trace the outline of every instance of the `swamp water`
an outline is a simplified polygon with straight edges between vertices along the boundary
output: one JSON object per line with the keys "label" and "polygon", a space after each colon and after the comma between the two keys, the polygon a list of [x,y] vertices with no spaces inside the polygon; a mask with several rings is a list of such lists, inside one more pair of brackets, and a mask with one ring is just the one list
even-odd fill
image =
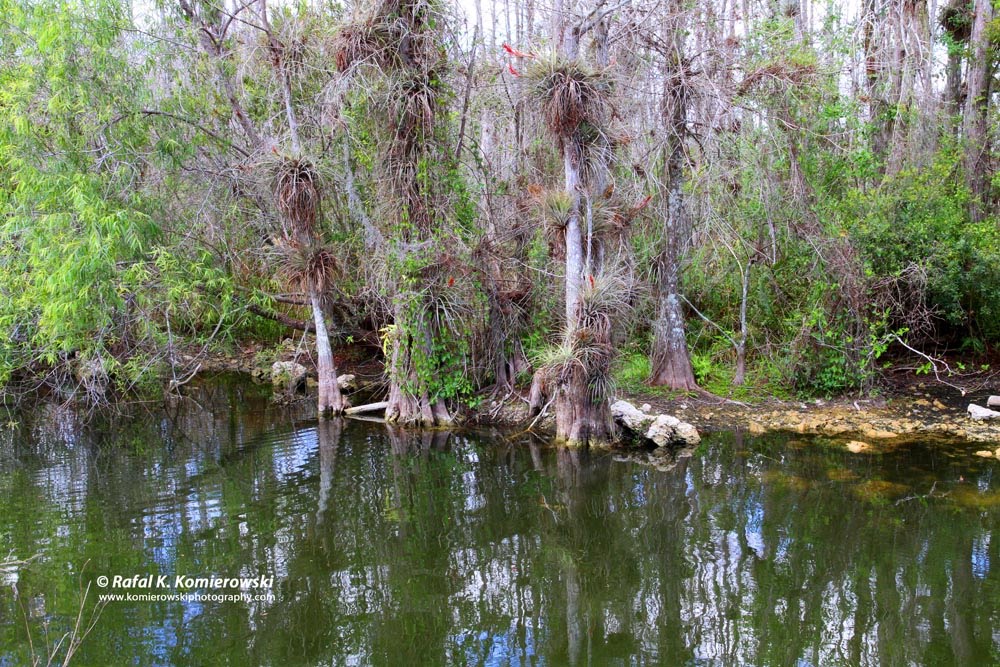
{"label": "swamp water", "polygon": [[199,386],[167,410],[102,428],[80,426],[71,411],[43,407],[0,430],[0,557],[33,561],[0,567],[0,666],[46,660],[61,635],[92,620],[97,593],[98,576],[174,575],[273,578],[272,600],[109,602],[73,657],[72,665],[718,665],[1000,665],[1000,463],[971,455],[977,447],[919,443],[880,454],[851,454],[832,440],[709,434],[695,454],[655,468],[610,454],[561,451],[524,436],[511,439],[495,433],[407,435],[361,421],[322,425],[270,404],[257,388],[234,383]]}

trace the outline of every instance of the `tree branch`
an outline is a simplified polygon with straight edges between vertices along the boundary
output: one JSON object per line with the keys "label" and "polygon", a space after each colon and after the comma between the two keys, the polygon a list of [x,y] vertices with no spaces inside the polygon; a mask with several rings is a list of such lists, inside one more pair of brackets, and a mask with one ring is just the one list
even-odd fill
{"label": "tree branch", "polygon": [[263,318],[271,320],[285,325],[293,329],[310,333],[315,332],[315,327],[314,323],[308,321],[296,319],[284,314],[268,310],[262,307],[252,303],[248,303],[246,307],[248,311]]}

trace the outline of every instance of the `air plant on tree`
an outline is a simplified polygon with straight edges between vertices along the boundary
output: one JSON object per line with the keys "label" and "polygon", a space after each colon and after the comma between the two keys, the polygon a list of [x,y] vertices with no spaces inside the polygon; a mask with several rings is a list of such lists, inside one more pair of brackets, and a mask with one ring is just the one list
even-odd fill
{"label": "air plant on tree", "polygon": [[610,117],[612,85],[604,72],[592,69],[579,60],[552,56],[533,60],[523,77],[529,98],[536,102],[544,125],[556,143],[563,157],[565,179],[562,197],[550,195],[543,200],[543,213],[553,224],[547,225],[550,241],[562,236],[565,245],[566,319],[562,344],[562,361],[543,363],[533,382],[530,401],[532,410],[538,410],[545,396],[551,396],[555,407],[557,438],[572,445],[585,445],[608,440],[612,434],[609,409],[612,315],[601,310],[610,304],[603,297],[612,281],[612,266],[599,270],[594,252],[594,202],[603,195],[604,186],[589,194],[587,185],[597,185],[601,179],[586,177],[597,172],[588,156],[596,147],[606,162],[609,144],[603,129]]}
{"label": "air plant on tree", "polygon": [[551,396],[554,404],[557,432],[569,443],[585,443],[607,440],[612,430],[609,412],[602,408],[615,390],[611,372],[617,333],[621,332],[631,316],[638,292],[637,283],[630,266],[621,257],[605,264],[600,272],[586,277],[577,306],[577,324],[573,329],[567,330],[559,344],[543,351],[535,361],[538,369],[532,391],[534,402],[544,395]]}
{"label": "air plant on tree", "polygon": [[342,29],[336,43],[337,68],[365,80],[367,91],[365,102],[384,151],[378,160],[380,195],[394,224],[387,229],[387,248],[377,255],[386,263],[384,287],[393,322],[392,335],[387,342],[389,392],[386,419],[391,422],[426,425],[444,425],[451,421],[440,376],[443,367],[438,358],[444,330],[452,330],[463,309],[455,297],[454,283],[442,288],[443,264],[433,259],[443,239],[442,221],[448,220],[446,190],[437,177],[450,160],[440,122],[445,75],[437,32],[442,22],[434,3],[421,0],[382,0]]}
{"label": "air plant on tree", "polygon": [[597,133],[606,122],[610,109],[611,82],[603,73],[587,66],[579,60],[568,61],[555,56],[534,60],[527,69],[523,78],[528,87],[527,96],[540,104],[543,122],[550,134],[560,142],[585,139],[586,135]]}
{"label": "air plant on tree", "polygon": [[276,204],[282,219],[282,236],[275,241],[275,248],[279,255],[279,274],[290,284],[304,291],[308,296],[314,319],[317,353],[318,393],[318,410],[321,418],[341,413],[346,405],[339,388],[328,331],[322,309],[323,296],[338,274],[338,264],[333,253],[323,245],[318,224],[321,218],[321,187],[319,174],[312,161],[303,157],[280,157],[275,167],[273,190]]}

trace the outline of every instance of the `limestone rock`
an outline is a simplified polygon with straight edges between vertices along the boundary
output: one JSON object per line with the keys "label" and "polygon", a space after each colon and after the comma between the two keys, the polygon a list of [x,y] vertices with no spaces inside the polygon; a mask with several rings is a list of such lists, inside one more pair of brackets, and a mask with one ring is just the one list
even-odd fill
{"label": "limestone rock", "polygon": [[888,439],[897,437],[897,433],[872,427],[866,427],[861,432],[866,437],[874,439]]}
{"label": "limestone rock", "polygon": [[645,437],[660,447],[670,444],[678,444],[695,445],[700,442],[700,436],[692,425],[681,421],[675,417],[668,415],[658,415],[651,423],[646,432]]}
{"label": "limestone rock", "polygon": [[673,441],[676,434],[676,427],[680,424],[680,420],[674,417],[667,415],[660,415],[653,420],[646,432],[645,437],[661,447],[666,445]]}
{"label": "limestone rock", "polygon": [[762,435],[766,433],[767,429],[763,425],[758,422],[751,420],[748,426],[748,430],[750,435]]}
{"label": "limestone rock", "polygon": [[271,380],[273,385],[277,387],[282,387],[288,390],[293,391],[304,383],[308,372],[305,366],[291,361],[277,361],[272,364],[271,371]]}
{"label": "limestone rock", "polygon": [[610,408],[614,421],[627,429],[636,433],[643,433],[654,418],[650,415],[644,413],[628,402],[623,400],[618,400],[613,403]]}
{"label": "limestone rock", "polygon": [[354,374],[345,374],[341,375],[338,375],[337,381],[341,391],[352,391],[357,388],[356,377]]}
{"label": "limestone rock", "polygon": [[988,450],[980,450],[975,452],[976,456],[984,458],[992,458],[994,454]]}
{"label": "limestone rock", "polygon": [[676,426],[676,433],[679,439],[685,444],[690,446],[694,446],[700,443],[700,435],[697,430],[692,424],[682,421]]}
{"label": "limestone rock", "polygon": [[694,426],[669,415],[649,415],[624,400],[618,400],[611,405],[611,413],[615,422],[634,434],[644,437],[661,447],[670,444],[697,445],[700,441],[700,437]]}
{"label": "limestone rock", "polygon": [[1000,412],[979,406],[974,404],[970,404],[967,409],[971,419],[976,420],[983,420],[994,419],[1000,417]]}
{"label": "limestone rock", "polygon": [[867,453],[872,451],[873,447],[869,444],[865,442],[859,441],[851,441],[846,443],[846,447],[850,452],[855,453]]}
{"label": "limestone rock", "polygon": [[987,399],[987,407],[992,408],[996,407],[1000,407],[1000,396],[992,395]]}
{"label": "limestone rock", "polygon": [[651,405],[648,403],[643,403],[639,408],[642,412],[647,413],[651,411]]}

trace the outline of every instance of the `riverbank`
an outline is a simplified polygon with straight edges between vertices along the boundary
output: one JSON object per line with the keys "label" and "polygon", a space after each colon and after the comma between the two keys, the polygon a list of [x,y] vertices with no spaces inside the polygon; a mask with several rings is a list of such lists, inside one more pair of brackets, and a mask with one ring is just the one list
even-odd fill
{"label": "riverbank", "polygon": [[744,430],[754,435],[775,431],[862,439],[876,448],[888,448],[918,437],[934,436],[1000,445],[1000,424],[996,421],[976,421],[969,418],[965,407],[976,400],[967,396],[945,402],[931,390],[917,393],[870,399],[843,398],[805,402],[769,399],[753,404],[734,403],[708,397],[690,397],[671,399],[638,397],[634,400],[646,399],[655,411],[668,412],[705,430]]}
{"label": "riverbank", "polygon": [[[1000,420],[975,421],[969,418],[967,408],[970,403],[985,405],[988,395],[1000,393],[1000,385],[987,379],[976,383],[976,389],[963,394],[959,389],[913,374],[896,374],[887,384],[882,395],[872,398],[845,397],[804,401],[765,397],[752,402],[736,401],[711,395],[672,394],[656,389],[622,392],[618,397],[638,406],[648,406],[647,412],[669,414],[693,425],[700,431],[742,431],[754,435],[772,432],[835,436],[868,452],[899,447],[915,439],[929,437],[983,443],[982,451],[996,456],[995,450],[1000,446]],[[551,417],[546,415],[535,421],[528,416],[526,387],[518,391],[489,393],[476,409],[460,415],[460,419],[470,424],[524,428],[545,432],[551,427]],[[199,374],[206,375],[223,372],[238,372],[258,376],[275,360],[296,361],[314,372],[307,356],[299,354],[290,343],[283,352],[270,357],[250,348],[237,355],[205,355],[199,361]],[[358,389],[352,394],[352,402],[378,400],[378,393],[385,388],[381,363],[362,348],[349,348],[337,356],[338,371],[356,376]]]}
{"label": "riverbank", "polygon": [[[701,432],[735,431],[758,435],[774,432],[832,436],[863,451],[882,451],[902,446],[916,439],[933,438],[983,443],[981,451],[1000,458],[1000,421],[973,421],[965,410],[969,402],[985,404],[985,396],[956,396],[943,400],[939,392],[925,386],[922,391],[872,399],[839,398],[830,400],[792,401],[770,398],[753,403],[742,403],[708,395],[665,397],[661,394],[632,392],[619,397],[652,414],[668,414],[693,425]],[[492,402],[484,406],[479,415],[479,423],[525,423],[527,411],[521,398],[510,398],[502,406]],[[535,427],[546,429],[549,423],[543,417]]]}

